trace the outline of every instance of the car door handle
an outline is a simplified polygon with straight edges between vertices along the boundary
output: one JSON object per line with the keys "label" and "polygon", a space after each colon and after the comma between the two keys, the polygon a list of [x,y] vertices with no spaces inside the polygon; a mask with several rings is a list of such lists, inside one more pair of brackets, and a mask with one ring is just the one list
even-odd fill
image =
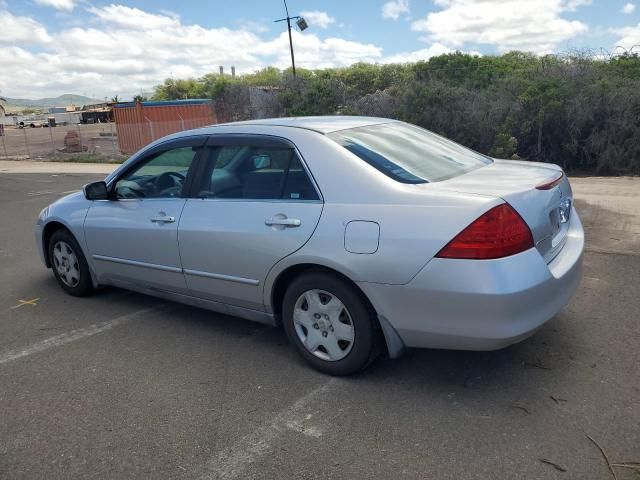
{"label": "car door handle", "polygon": [[281,226],[291,228],[298,227],[301,225],[301,221],[299,219],[287,218],[273,218],[265,220],[265,225],[270,226]]}
{"label": "car door handle", "polygon": [[158,223],[174,223],[175,221],[175,216],[158,215],[151,218],[151,222]]}

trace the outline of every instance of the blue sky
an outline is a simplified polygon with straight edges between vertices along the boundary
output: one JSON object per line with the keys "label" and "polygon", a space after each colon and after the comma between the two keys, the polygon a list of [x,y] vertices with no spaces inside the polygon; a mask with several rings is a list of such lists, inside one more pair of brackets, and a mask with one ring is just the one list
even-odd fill
{"label": "blue sky", "polygon": [[[284,24],[272,21],[285,15],[281,0],[242,1],[148,0],[0,0],[0,93],[10,97],[32,97],[70,93],[82,93],[100,98],[117,94],[124,98],[148,89],[168,77],[200,76],[223,65],[228,69],[233,65],[242,73],[271,65],[284,68],[289,62]],[[640,51],[640,8],[638,0],[372,0],[289,0],[290,15],[305,15],[311,27],[303,33],[293,32],[298,65],[310,68],[338,67],[361,61],[382,63],[412,61],[455,50],[487,55],[518,49],[540,54],[587,48],[611,52],[618,45]]]}

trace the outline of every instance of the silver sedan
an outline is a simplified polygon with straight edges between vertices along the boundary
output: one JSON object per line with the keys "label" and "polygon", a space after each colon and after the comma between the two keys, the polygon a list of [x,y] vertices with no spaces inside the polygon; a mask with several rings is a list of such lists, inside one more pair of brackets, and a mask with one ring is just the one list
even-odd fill
{"label": "silver sedan", "polygon": [[387,119],[358,117],[312,117],[250,121],[202,128],[168,136],[144,148],[105,179],[57,201],[40,212],[36,229],[38,249],[63,289],[71,295],[84,296],[102,286],[116,286],[284,328],[293,345],[311,366],[333,375],[351,374],[365,367],[381,353],[396,357],[407,347],[483,350],[499,349],[530,336],[567,304],[580,283],[584,232],[572,203],[572,190],[562,170],[555,165],[492,159],[413,125]]}

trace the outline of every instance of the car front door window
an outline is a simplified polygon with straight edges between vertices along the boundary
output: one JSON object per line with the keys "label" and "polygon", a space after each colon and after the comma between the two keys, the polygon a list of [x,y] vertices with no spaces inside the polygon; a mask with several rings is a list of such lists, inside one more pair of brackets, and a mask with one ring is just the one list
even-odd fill
{"label": "car front door window", "polygon": [[181,196],[185,179],[197,152],[197,147],[181,147],[164,151],[156,154],[118,180],[115,186],[115,196],[119,199],[164,198],[173,198]]}

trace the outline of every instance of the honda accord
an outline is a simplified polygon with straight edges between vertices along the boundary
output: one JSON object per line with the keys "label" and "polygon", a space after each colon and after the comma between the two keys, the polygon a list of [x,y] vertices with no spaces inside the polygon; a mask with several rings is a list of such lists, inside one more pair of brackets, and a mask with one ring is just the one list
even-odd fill
{"label": "honda accord", "polygon": [[46,266],[51,268],[63,291],[80,297],[108,284],[283,328],[294,347],[311,366],[333,375],[346,375],[364,368],[381,353],[397,358],[406,347],[482,350],[499,349],[529,337],[568,303],[580,283],[584,234],[567,177],[556,164],[492,159],[416,126],[390,119],[343,116],[269,119],[225,124],[177,133],[155,141],[130,158],[103,181],[92,183],[43,209],[36,223],[37,245]]}

